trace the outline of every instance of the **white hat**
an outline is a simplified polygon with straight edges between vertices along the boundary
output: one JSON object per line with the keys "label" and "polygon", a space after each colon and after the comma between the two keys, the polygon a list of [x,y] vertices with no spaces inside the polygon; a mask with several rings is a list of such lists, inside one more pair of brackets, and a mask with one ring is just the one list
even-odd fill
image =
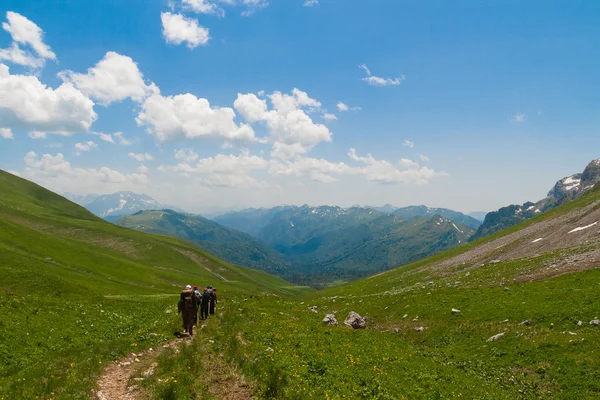
{"label": "white hat", "polygon": [[192,289],[191,285],[187,285],[186,288],[187,289]]}

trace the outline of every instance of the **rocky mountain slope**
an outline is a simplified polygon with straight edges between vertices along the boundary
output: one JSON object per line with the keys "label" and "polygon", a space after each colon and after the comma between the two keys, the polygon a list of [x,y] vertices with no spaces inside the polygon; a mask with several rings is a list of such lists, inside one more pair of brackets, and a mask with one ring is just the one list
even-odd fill
{"label": "rocky mountain slope", "polygon": [[430,217],[428,216],[439,215],[449,219],[467,226],[473,229],[477,229],[481,224],[482,222],[472,217],[459,212],[443,208],[431,208],[424,206],[410,206],[408,207],[400,208],[393,211],[392,214],[400,216],[407,219],[417,216]]}
{"label": "rocky mountain slope", "polygon": [[596,183],[600,182],[600,158],[589,163],[583,172],[566,177],[558,181],[555,185],[548,193],[547,197],[535,203],[527,202],[522,205],[511,205],[487,214],[484,221],[470,240],[475,240],[532,218],[536,215],[550,210],[584,195],[592,189]]}

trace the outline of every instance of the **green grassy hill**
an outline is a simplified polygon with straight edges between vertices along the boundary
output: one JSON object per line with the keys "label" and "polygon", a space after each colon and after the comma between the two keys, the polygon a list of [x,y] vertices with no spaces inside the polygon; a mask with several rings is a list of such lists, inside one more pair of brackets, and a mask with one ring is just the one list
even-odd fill
{"label": "green grassy hill", "polygon": [[[303,399],[307,398],[420,399],[600,399],[600,348],[598,344],[599,327],[589,323],[600,316],[600,246],[600,190],[598,186],[585,196],[511,228],[421,261],[354,282],[310,294],[298,299],[253,298],[248,301],[234,298],[226,307],[213,351],[226,354],[228,359],[237,363],[248,377],[257,381],[257,390],[261,398]],[[350,310],[368,317],[366,330],[353,330],[342,324]],[[335,314],[341,326],[324,326],[321,321],[329,313]],[[494,342],[488,340],[499,333],[505,334]],[[318,313],[308,309],[315,305]]]}
{"label": "green grassy hill", "polygon": [[279,278],[262,272],[234,266],[218,259],[192,245],[173,238],[146,234],[116,226],[102,220],[81,207],[37,185],[4,172],[0,171],[0,308],[0,398],[9,399],[45,398],[80,399],[88,398],[103,365],[135,349],[157,345],[169,339],[180,325],[176,310],[178,294],[184,284],[215,285],[224,298],[236,294],[266,293],[287,295],[303,293],[310,289],[293,286]]}

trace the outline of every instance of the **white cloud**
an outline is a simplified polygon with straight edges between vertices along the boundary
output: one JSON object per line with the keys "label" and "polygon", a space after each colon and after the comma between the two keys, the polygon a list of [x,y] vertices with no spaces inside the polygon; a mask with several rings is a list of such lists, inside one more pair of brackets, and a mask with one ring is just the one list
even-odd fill
{"label": "white cloud", "polygon": [[97,144],[92,141],[86,141],[88,142],[84,142],[75,144],[75,149],[77,150],[75,154],[76,156],[80,156],[82,152],[87,152],[93,149],[98,147]]}
{"label": "white cloud", "polygon": [[129,155],[128,156],[136,160],[141,162],[144,161],[154,161],[154,158],[151,154],[147,153],[135,153],[131,152],[127,154]]}
{"label": "white cloud", "polygon": [[149,182],[145,174],[125,174],[107,167],[85,169],[73,167],[60,152],[55,155],[45,154],[40,157],[34,152],[29,152],[25,157],[26,168],[20,175],[52,190],[60,192],[93,193],[111,193],[120,190],[142,188]]}
{"label": "white cloud", "polygon": [[422,162],[429,162],[429,157],[425,155],[419,154],[419,158],[420,158]]}
{"label": "white cloud", "polygon": [[246,124],[237,125],[234,121],[236,113],[230,108],[211,107],[208,100],[196,97],[190,93],[166,97],[155,95],[148,98],[142,105],[141,110],[136,120],[139,125],[147,125],[149,128],[148,132],[161,141],[207,137],[229,140],[245,141],[249,142],[257,140],[252,127]]}
{"label": "white cloud", "polygon": [[181,163],[175,166],[167,166],[161,165],[158,171],[172,171],[186,177],[195,177],[199,179],[201,183],[208,186],[225,187],[245,188],[256,187],[263,187],[267,184],[258,180],[252,176],[253,171],[262,170],[266,169],[268,165],[267,161],[261,157],[243,151],[240,155],[227,155],[219,154],[215,156],[201,159],[196,163],[186,162]]}
{"label": "white cloud", "polygon": [[101,140],[114,144],[115,144],[115,142],[111,134],[101,133],[94,133],[97,134],[100,138]]}
{"label": "white cloud", "polygon": [[411,148],[414,148],[414,142],[413,142],[409,140],[405,140],[404,142],[404,146]]}
{"label": "white cloud", "polygon": [[338,102],[336,106],[340,112],[352,111],[356,111],[361,110],[361,107],[350,107],[344,103],[342,102]]}
{"label": "white cloud", "polygon": [[204,46],[207,44],[210,38],[209,29],[198,25],[198,21],[194,19],[186,17],[180,14],[173,14],[169,12],[161,12],[161,18],[163,29],[163,35],[167,43],[179,45],[187,41],[187,47],[192,49],[200,45]]}
{"label": "white cloud", "polygon": [[285,158],[306,153],[321,142],[328,142],[332,141],[332,134],[324,124],[315,124],[308,114],[321,108],[321,104],[316,100],[311,98],[304,92],[294,88],[291,95],[281,93],[277,91],[268,96],[272,105],[272,109],[268,110],[267,101],[259,98],[253,94],[239,94],[234,104],[235,109],[250,123],[263,122],[267,125],[270,136],[269,140],[273,145],[272,156]]}
{"label": "white cloud", "polygon": [[7,139],[13,139],[14,137],[12,130],[9,128],[0,128],[0,138]]}
{"label": "white cloud", "polygon": [[519,122],[517,123],[524,122],[526,119],[526,115],[522,113],[517,113],[512,119],[513,122]]}
{"label": "white cloud", "polygon": [[117,139],[119,144],[119,145],[128,146],[132,144],[133,143],[132,141],[127,139],[124,137],[122,132],[117,132],[113,134],[113,137]]}
{"label": "white cloud", "polygon": [[62,148],[62,144],[60,143],[52,143],[47,145],[46,146],[46,147],[51,148]]}
{"label": "white cloud", "polygon": [[342,102],[338,102],[337,105],[337,107],[340,112],[344,112],[349,110],[349,107],[345,104]]}
{"label": "white cloud", "polygon": [[181,4],[184,9],[189,11],[193,11],[200,14],[205,14],[223,16],[225,15],[225,10],[217,5],[217,3],[230,7],[245,7],[245,10],[241,12],[241,16],[252,16],[257,10],[265,8],[270,5],[268,0],[190,0],[181,0]]}
{"label": "white cloud", "polygon": [[400,77],[390,78],[384,78],[376,76],[373,76],[369,68],[365,65],[359,65],[359,68],[363,69],[367,75],[367,76],[361,79],[369,84],[375,86],[379,86],[400,85],[406,77],[402,74]]}
{"label": "white cloud", "polygon": [[224,16],[224,10],[216,5],[216,4],[207,0],[182,0],[182,5],[186,8],[191,10],[197,13],[206,14],[210,14]]}
{"label": "white cloud", "polygon": [[9,33],[15,42],[22,44],[31,46],[40,57],[53,60],[56,59],[56,55],[52,52],[50,47],[43,42],[43,31],[34,23],[25,17],[15,12],[8,11],[6,15],[7,21],[2,24],[3,29]]}
{"label": "white cloud", "polygon": [[28,135],[31,139],[38,140],[47,138],[47,133],[42,131],[32,131],[28,133]]}
{"label": "white cloud", "polygon": [[359,170],[368,180],[377,183],[398,183],[422,185],[427,184],[429,180],[436,177],[447,176],[448,174],[444,172],[436,172],[435,170],[425,167],[420,167],[419,164],[413,161],[404,159],[399,162],[397,166],[385,160],[377,160],[372,155],[358,156],[355,149],[350,149],[348,155],[351,159],[364,164]]}
{"label": "white cloud", "polygon": [[126,139],[121,132],[116,132],[112,134],[98,132],[94,132],[94,136],[95,135],[99,136],[101,140],[114,144],[119,144],[124,146],[129,145],[133,144],[132,143],[131,141]]}
{"label": "white cloud", "polygon": [[93,109],[94,103],[69,83],[64,83],[55,90],[41,83],[36,76],[16,75],[11,75],[6,65],[0,63],[0,120],[4,127],[19,127],[29,130],[36,130],[65,135],[88,130],[96,119],[97,115]]}
{"label": "white cloud", "polygon": [[319,5],[319,0],[306,0],[304,4],[304,7],[310,7]]}
{"label": "white cloud", "polygon": [[327,160],[314,158],[297,156],[292,160],[283,161],[277,160],[271,160],[269,167],[269,174],[279,176],[291,176],[302,177],[306,176],[315,181],[323,183],[330,183],[339,180],[335,177],[350,173],[354,170],[343,162],[334,163]]}
{"label": "white cloud", "polygon": [[93,67],[88,69],[87,73],[82,74],[71,71],[61,71],[58,76],[64,81],[72,84],[85,94],[106,106],[113,102],[119,102],[129,98],[135,101],[141,101],[148,96],[152,94],[157,94],[160,92],[157,86],[153,83],[146,84],[142,74],[137,65],[132,58],[113,52],[107,52],[102,60],[101,60]]}
{"label": "white cloud", "polygon": [[187,162],[185,163],[190,163],[198,159],[199,158],[198,154],[193,151],[194,150],[186,149],[175,150],[175,158],[180,161]]}
{"label": "white cloud", "polygon": [[44,60],[36,57],[29,53],[24,51],[19,47],[17,43],[13,43],[10,47],[4,49],[0,49],[0,60],[5,61],[11,62],[11,63],[36,69],[41,68],[44,64]]}
{"label": "white cloud", "polygon": [[[7,22],[2,23],[2,28],[11,35],[13,42],[9,48],[5,49],[0,49],[0,60],[5,60],[16,64],[30,67],[35,69],[40,68],[44,65],[46,59],[56,60],[56,56],[52,51],[50,47],[43,42],[43,31],[36,24],[20,14],[14,12],[8,11],[6,15]],[[37,57],[21,49],[19,45],[29,46],[37,56]]]}
{"label": "white cloud", "polygon": [[329,113],[325,113],[323,116],[323,119],[328,120],[338,120],[337,116],[333,114]]}
{"label": "white cloud", "polygon": [[149,170],[149,168],[143,164],[138,167],[138,172],[140,172],[142,174],[146,174]]}

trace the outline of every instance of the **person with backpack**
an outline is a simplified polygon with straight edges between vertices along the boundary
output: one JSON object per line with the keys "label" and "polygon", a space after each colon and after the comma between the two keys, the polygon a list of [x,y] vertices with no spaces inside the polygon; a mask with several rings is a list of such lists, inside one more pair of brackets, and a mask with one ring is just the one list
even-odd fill
{"label": "person with backpack", "polygon": [[215,306],[217,303],[217,295],[216,288],[215,288],[211,286],[210,287],[212,290],[212,295],[210,300],[209,309],[210,314],[213,315],[215,314]]}
{"label": "person with backpack", "polygon": [[201,313],[201,320],[206,320],[208,317],[209,309],[209,305],[210,299],[212,295],[213,294],[209,293],[207,288],[204,288],[202,293],[200,309]]}
{"label": "person with backpack", "polygon": [[178,303],[178,311],[182,314],[183,326],[185,332],[189,333],[190,336],[193,336],[194,315],[197,311],[198,304],[192,288],[190,285],[187,285],[185,289],[181,292],[180,299]]}
{"label": "person with backpack", "polygon": [[194,286],[194,288],[193,292],[196,299],[197,306],[195,311],[194,314],[194,324],[196,327],[197,323],[198,317],[198,312],[200,307],[201,301],[201,294],[198,288],[198,286]]}

